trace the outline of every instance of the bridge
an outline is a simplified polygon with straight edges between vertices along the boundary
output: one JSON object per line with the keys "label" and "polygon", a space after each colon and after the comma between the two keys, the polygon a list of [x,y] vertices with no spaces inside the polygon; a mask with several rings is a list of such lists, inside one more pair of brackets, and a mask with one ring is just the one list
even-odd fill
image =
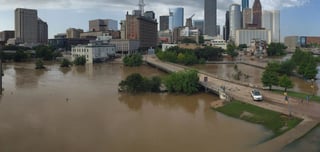
{"label": "bridge", "polygon": [[[220,98],[224,96],[226,100],[236,99],[241,101],[247,103],[266,109],[283,113],[288,115],[292,115],[304,119],[299,125],[282,135],[272,140],[265,143],[259,145],[255,147],[254,151],[280,151],[283,147],[297,139],[301,137],[313,128],[319,123],[320,119],[320,104],[312,102],[305,104],[301,104],[300,101],[301,100],[290,98],[288,104],[285,103],[284,96],[279,94],[274,93],[266,90],[263,90],[262,86],[254,85],[246,83],[231,80],[219,77],[213,74],[198,70],[199,80],[199,84],[210,90],[220,96]],[[166,62],[162,62],[155,57],[149,56],[145,56],[144,59],[146,63],[157,68],[170,73],[175,72],[186,70],[191,68],[184,66],[180,65]],[[249,92],[254,88],[259,88],[264,96],[264,102],[253,102]],[[272,147],[272,150],[269,149]]]}

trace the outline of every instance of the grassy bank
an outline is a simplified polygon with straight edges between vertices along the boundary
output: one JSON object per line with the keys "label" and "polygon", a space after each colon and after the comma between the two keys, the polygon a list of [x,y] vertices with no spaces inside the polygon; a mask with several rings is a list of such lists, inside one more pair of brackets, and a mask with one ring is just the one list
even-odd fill
{"label": "grassy bank", "polygon": [[293,128],[297,125],[303,120],[298,118],[293,117],[289,117],[280,113],[265,109],[245,103],[238,101],[234,101],[232,102],[228,103],[224,106],[216,109],[214,109],[229,116],[244,120],[250,122],[263,125],[263,126],[270,130],[274,132],[274,136],[271,137],[271,139],[280,135],[289,130]]}
{"label": "grassy bank", "polygon": [[[298,99],[302,99],[302,100],[306,101],[306,96],[309,95],[310,97],[309,101],[313,101],[318,102],[320,103],[320,97],[318,96],[310,96],[310,94],[297,92],[289,91],[287,91],[289,97],[293,97]],[[284,91],[282,90],[273,90],[271,91],[279,94],[283,94]]]}

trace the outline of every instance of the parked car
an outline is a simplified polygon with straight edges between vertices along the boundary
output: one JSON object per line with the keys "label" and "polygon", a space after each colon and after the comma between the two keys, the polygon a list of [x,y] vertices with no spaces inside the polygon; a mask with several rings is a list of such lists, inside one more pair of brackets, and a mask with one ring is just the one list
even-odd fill
{"label": "parked car", "polygon": [[255,89],[254,88],[251,92],[251,95],[254,101],[262,101],[263,99],[263,97],[259,90]]}

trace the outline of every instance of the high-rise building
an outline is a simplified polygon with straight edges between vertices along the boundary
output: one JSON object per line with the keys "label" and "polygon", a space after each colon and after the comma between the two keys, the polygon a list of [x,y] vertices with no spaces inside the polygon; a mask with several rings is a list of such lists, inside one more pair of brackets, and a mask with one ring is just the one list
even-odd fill
{"label": "high-rise building", "polygon": [[238,4],[232,4],[229,9],[230,13],[230,35],[229,39],[231,40],[235,40],[236,34],[236,30],[241,29],[241,14],[240,5]]}
{"label": "high-rise building", "polygon": [[121,37],[120,35],[121,39],[125,40],[126,38],[126,20],[121,20],[120,23],[120,29]]}
{"label": "high-rise building", "polygon": [[172,30],[175,28],[180,27],[184,26],[183,25],[184,13],[184,8],[173,8],[169,9],[169,29]]}
{"label": "high-rise building", "polygon": [[257,28],[261,28],[262,26],[261,27],[262,23],[262,7],[260,1],[261,0],[255,0],[253,5],[252,10],[253,17],[252,24],[256,25]]}
{"label": "high-rise building", "polygon": [[48,42],[48,27],[47,23],[40,19],[38,19],[38,43],[43,44],[47,44]]}
{"label": "high-rise building", "polygon": [[280,43],[280,11],[278,10],[274,10],[273,13],[273,18],[272,22],[273,22],[272,28],[273,26],[272,33],[272,40],[273,42],[277,42]]}
{"label": "high-rise building", "polygon": [[146,11],[144,14],[145,17],[153,20],[155,19],[155,13],[152,11]]}
{"label": "high-rise building", "polygon": [[249,8],[249,0],[242,0],[242,11],[247,8]]}
{"label": "high-rise building", "polygon": [[226,12],[225,18],[226,18],[225,22],[224,31],[223,30],[224,34],[223,32],[224,37],[223,35],[225,41],[228,41],[229,40],[230,32],[230,13],[231,12],[227,11]]}
{"label": "high-rise building", "polygon": [[220,25],[217,25],[216,28],[216,35],[220,35],[220,27],[221,29]]}
{"label": "high-rise building", "polygon": [[252,9],[248,8],[245,8],[242,13],[242,17],[243,21],[242,20],[243,26],[243,28],[247,28],[247,25],[252,24]]}
{"label": "high-rise building", "polygon": [[202,35],[204,30],[204,21],[202,20],[194,20],[193,23],[195,28],[199,29],[200,33],[200,35]]}
{"label": "high-rise building", "polygon": [[205,35],[214,36],[216,36],[216,29],[217,11],[217,0],[205,0],[204,5],[204,15],[205,29],[204,31]]}
{"label": "high-rise building", "polygon": [[157,31],[157,24],[156,20],[153,20],[143,16],[129,15],[128,13],[126,16],[126,28],[125,26],[126,32],[126,38],[124,39],[131,40],[139,40],[140,42],[140,46],[141,48],[145,48],[156,47],[157,43],[158,34]]}
{"label": "high-rise building", "polygon": [[262,16],[262,28],[264,28],[271,31],[272,35],[272,42],[280,42],[280,12],[279,10],[275,10],[273,11],[263,11]]}
{"label": "high-rise building", "polygon": [[36,44],[38,41],[38,21],[37,10],[32,9],[18,8],[15,11],[15,38],[20,40],[21,42],[25,43]]}
{"label": "high-rise building", "polygon": [[169,16],[160,16],[160,31],[168,30],[169,28]]}
{"label": "high-rise building", "polygon": [[118,30],[118,22],[116,20],[108,19],[97,19],[95,20],[90,20],[89,23],[89,30],[92,31],[103,31],[114,30]]}
{"label": "high-rise building", "polygon": [[16,32],[12,31],[1,31],[0,34],[0,42],[2,42],[6,43],[8,39],[13,38],[14,38],[15,34],[14,33]]}

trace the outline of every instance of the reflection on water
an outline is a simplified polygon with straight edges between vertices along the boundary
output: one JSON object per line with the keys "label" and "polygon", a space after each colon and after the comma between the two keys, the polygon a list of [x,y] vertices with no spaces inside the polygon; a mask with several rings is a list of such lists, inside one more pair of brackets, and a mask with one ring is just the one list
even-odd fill
{"label": "reflection on water", "polygon": [[87,65],[83,67],[73,67],[68,70],[61,69],[57,64],[46,65],[47,69],[41,74],[36,74],[33,63],[23,64],[6,64],[4,69],[3,86],[5,90],[0,100],[0,151],[19,152],[23,151],[42,152],[107,152],[137,152],[150,151],[157,152],[172,151],[176,152],[213,151],[244,151],[270,136],[270,132],[259,126],[225,116],[214,111],[210,107],[211,102],[217,100],[216,96],[202,93],[190,96],[166,94],[136,94],[132,95],[117,92],[119,82],[133,72],[141,73],[146,76],[162,75],[166,74],[156,69],[145,66],[137,68],[128,68],[118,64],[107,64]]}

